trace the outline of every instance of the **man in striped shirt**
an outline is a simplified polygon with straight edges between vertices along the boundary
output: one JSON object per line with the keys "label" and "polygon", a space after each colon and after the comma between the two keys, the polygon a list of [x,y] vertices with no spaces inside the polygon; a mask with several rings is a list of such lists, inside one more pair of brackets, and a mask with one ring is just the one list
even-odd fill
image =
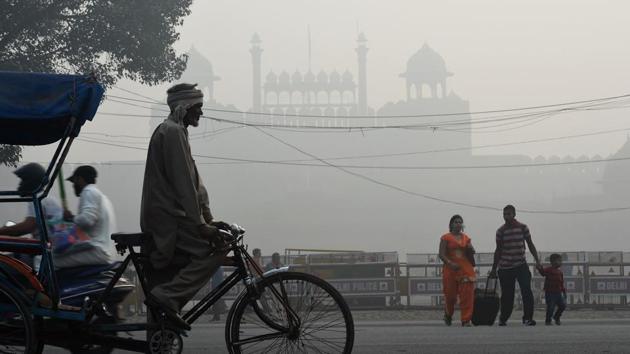
{"label": "man in striped shirt", "polygon": [[537,325],[533,319],[534,305],[533,294],[531,288],[531,274],[525,258],[525,242],[536,262],[536,268],[542,269],[536,249],[531,239],[530,231],[526,225],[519,222],[515,219],[515,206],[507,205],[502,212],[505,222],[496,232],[496,246],[493,265],[489,276],[497,278],[497,265],[498,267],[498,276],[501,287],[501,311],[499,321],[499,326],[505,326],[513,310],[515,287],[516,280],[518,281],[522,297],[524,314],[522,320],[524,325],[531,326]]}

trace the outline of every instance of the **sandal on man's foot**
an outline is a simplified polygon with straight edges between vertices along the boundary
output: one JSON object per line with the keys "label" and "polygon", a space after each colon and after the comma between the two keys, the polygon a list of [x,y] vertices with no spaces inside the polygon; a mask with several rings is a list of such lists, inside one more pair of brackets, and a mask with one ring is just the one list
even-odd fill
{"label": "sandal on man's foot", "polygon": [[145,300],[145,304],[149,307],[153,308],[154,310],[163,312],[169,322],[179,328],[187,330],[191,330],[191,326],[185,320],[181,318],[177,312],[169,308],[167,305],[163,304],[158,300],[152,296],[148,296]]}
{"label": "sandal on man's foot", "polygon": [[447,326],[451,326],[452,322],[452,316],[450,316],[446,314],[444,314],[444,319],[443,317],[444,322]]}

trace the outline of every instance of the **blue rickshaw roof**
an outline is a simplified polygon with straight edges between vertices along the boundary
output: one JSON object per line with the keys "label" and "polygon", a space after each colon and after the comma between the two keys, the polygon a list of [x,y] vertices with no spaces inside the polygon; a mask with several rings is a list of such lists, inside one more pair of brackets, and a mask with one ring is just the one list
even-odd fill
{"label": "blue rickshaw roof", "polygon": [[[17,72],[6,72],[0,71],[0,144],[27,145],[44,145],[59,141],[66,133],[75,137],[86,120],[92,120],[97,110],[104,92],[103,87],[92,76]],[[68,132],[72,117],[76,118],[77,122],[73,131]]]}

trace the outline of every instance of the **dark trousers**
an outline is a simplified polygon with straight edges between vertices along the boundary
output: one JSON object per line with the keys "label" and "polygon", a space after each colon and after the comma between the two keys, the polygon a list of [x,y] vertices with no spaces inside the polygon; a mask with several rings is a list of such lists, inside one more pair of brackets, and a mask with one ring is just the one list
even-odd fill
{"label": "dark trousers", "polygon": [[[562,314],[566,307],[566,299],[563,293],[555,293],[545,292],[546,312],[546,322],[550,322],[552,318],[558,320]],[[555,314],[553,313],[555,309]]]}
{"label": "dark trousers", "polygon": [[534,304],[533,294],[531,288],[531,273],[527,264],[523,264],[517,267],[508,269],[501,269],[498,271],[498,275],[501,287],[501,309],[500,320],[504,322],[509,319],[512,313],[513,309],[515,289],[515,283],[518,281],[521,293],[523,304],[523,321],[530,320],[533,318]]}

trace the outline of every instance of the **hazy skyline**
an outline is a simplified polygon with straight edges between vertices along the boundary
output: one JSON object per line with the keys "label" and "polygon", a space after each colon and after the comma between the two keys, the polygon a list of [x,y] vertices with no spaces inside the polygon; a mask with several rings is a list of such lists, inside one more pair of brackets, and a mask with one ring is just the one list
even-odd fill
{"label": "hazy skyline", "polygon": [[[405,84],[399,74],[405,71],[407,60],[426,43],[444,58],[448,71],[453,73],[446,87],[468,102],[472,111],[542,105],[628,94],[630,48],[626,43],[630,30],[627,18],[630,3],[619,1],[592,2],[580,1],[474,1],[285,1],[266,2],[244,1],[193,2],[192,14],[185,19],[176,49],[183,54],[193,46],[212,63],[214,74],[222,78],[214,84],[215,100],[247,111],[252,105],[252,72],[249,40],[257,32],[262,41],[262,74],[308,70],[308,26],[311,31],[312,71],[350,71],[357,75],[356,39],[361,31],[367,38],[367,93],[369,106],[377,110],[387,103],[406,99]],[[291,247],[361,248],[366,250],[433,251],[450,215],[462,212],[476,243],[482,250],[489,251],[493,245],[492,234],[501,221],[499,212],[469,209],[412,197],[357,179],[332,169],[251,165],[234,166],[217,165],[203,167],[218,216],[242,223],[256,235],[253,245],[276,249]],[[526,181],[516,188],[526,192],[498,194],[485,180],[486,174],[457,171],[447,174],[400,171],[376,171],[370,176],[414,191],[451,199],[502,207],[508,201],[524,209],[575,209],[568,199],[558,201],[559,194],[585,195],[585,189],[602,189],[599,177],[588,177],[566,184],[542,175],[535,183]],[[134,149],[77,141],[70,152],[67,162],[144,161],[150,132],[148,118],[99,115],[86,124],[80,139],[90,137],[116,144],[131,145]],[[626,211],[597,216],[528,215],[523,218],[535,229],[537,246],[544,250],[564,248],[566,239],[551,236],[562,234],[568,223],[581,222],[583,230],[568,249],[628,249],[627,237],[616,232]],[[472,146],[591,133],[596,131],[630,129],[627,119],[628,108],[614,110],[573,112],[551,117],[536,124],[504,132],[473,132]],[[282,133],[279,137],[316,156],[336,156],[417,150],[414,131],[399,131],[338,134],[316,133]],[[475,155],[573,156],[606,157],[620,149],[627,140],[629,131],[551,142],[472,150]],[[202,149],[193,143],[193,153],[268,160],[305,158],[304,154],[277,143],[248,127],[208,138]],[[126,220],[125,230],[137,230],[138,194],[108,189]],[[161,100],[169,83],[151,88],[123,80],[117,86]],[[151,111],[106,100],[98,112],[147,115]],[[582,208],[626,206],[625,198],[607,199],[594,196]],[[293,228],[306,228],[305,236],[289,239],[277,233],[284,224],[283,216],[291,220]],[[411,158],[350,161],[363,164],[424,164]],[[47,161],[51,155],[42,153],[42,148],[26,148],[23,161]],[[331,228],[362,238],[323,236]],[[107,94],[138,98],[114,87]],[[226,124],[208,123],[208,130],[224,128]],[[385,224],[375,227],[365,222],[374,218]],[[610,235],[600,241],[591,237],[598,232]],[[551,191],[547,197],[538,198],[543,186]],[[142,180],[134,180],[127,188],[139,188]],[[460,146],[460,141],[442,141],[447,146]],[[375,236],[390,232],[390,241]],[[316,203],[302,202],[297,198],[313,198]],[[241,174],[238,180],[229,175],[233,170]],[[308,184],[322,177],[316,188]],[[145,139],[119,137],[122,135],[141,136]],[[487,170],[487,176],[497,175],[497,170]],[[201,129],[191,129],[191,134],[202,133]]]}
{"label": "hazy skyline", "polygon": [[[400,76],[410,56],[426,42],[445,59],[448,70],[454,74],[448,81],[448,88],[469,102],[471,111],[538,105],[618,95],[628,93],[630,48],[624,43],[630,32],[625,16],[630,8],[626,2],[544,1],[511,2],[489,1],[394,1],[281,1],[267,2],[245,1],[222,1],[210,3],[195,1],[181,29],[181,39],[175,46],[182,53],[194,46],[212,62],[215,74],[222,78],[215,85],[216,101],[246,110],[251,107],[251,58],[249,52],[249,41],[254,33],[260,34],[263,49],[263,77],[269,70],[306,71],[308,66],[307,26],[310,26],[313,71],[349,70],[356,74],[356,40],[359,32],[364,32],[368,40],[368,104],[376,109],[387,103],[405,99],[405,86]],[[561,115],[531,126],[505,133],[473,133],[473,144],[517,141],[523,138],[570,135],[599,130],[630,127],[624,120],[628,110],[614,110]],[[601,137],[574,139],[553,144],[530,144],[476,152],[481,154],[494,153],[515,153],[533,156],[569,155],[608,156],[622,145],[627,135],[622,132]],[[115,134],[128,133],[149,136],[146,120],[97,115],[94,122],[86,125],[85,131]],[[144,153],[118,149],[122,153],[91,151],[97,145],[78,142],[86,149],[74,149],[69,157],[76,161],[134,159],[144,159]],[[147,87],[121,80],[117,85],[158,99],[163,98],[166,85]],[[105,102],[99,111],[148,114],[148,110]],[[27,149],[25,159],[35,159],[37,155]],[[112,89],[111,94],[122,94],[118,89]]]}

